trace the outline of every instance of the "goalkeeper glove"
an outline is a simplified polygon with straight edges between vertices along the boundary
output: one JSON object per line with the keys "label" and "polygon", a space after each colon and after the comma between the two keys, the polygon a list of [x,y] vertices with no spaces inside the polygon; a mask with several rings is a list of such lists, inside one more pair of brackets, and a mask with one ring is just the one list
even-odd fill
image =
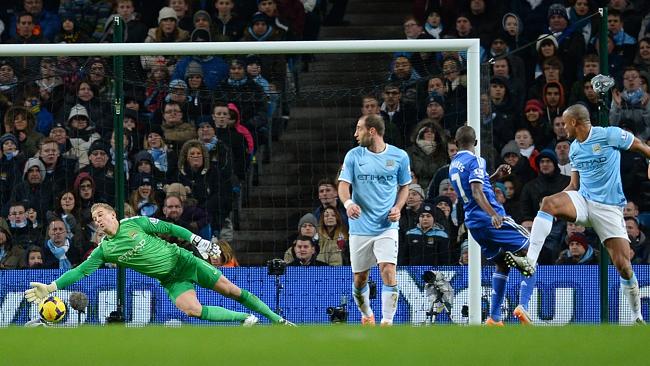
{"label": "goalkeeper glove", "polygon": [[206,260],[210,257],[216,257],[220,256],[221,251],[219,245],[204,239],[197,235],[193,234],[191,240],[192,244],[196,247],[199,253],[204,260]]}
{"label": "goalkeeper glove", "polygon": [[42,283],[36,282],[30,282],[31,288],[25,291],[24,295],[27,301],[30,302],[41,301],[49,296],[49,294],[57,290],[57,286],[55,282],[51,282],[51,283],[47,285]]}

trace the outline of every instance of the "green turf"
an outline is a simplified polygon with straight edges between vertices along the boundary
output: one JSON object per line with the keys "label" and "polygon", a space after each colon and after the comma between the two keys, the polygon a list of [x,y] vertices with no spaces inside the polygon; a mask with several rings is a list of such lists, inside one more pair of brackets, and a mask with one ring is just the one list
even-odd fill
{"label": "green turf", "polygon": [[363,328],[355,326],[305,326],[296,328],[260,326],[255,328],[213,327],[197,327],[165,328],[161,327],[127,328],[114,326],[102,327],[32,329],[13,327],[0,329],[0,365],[138,365],[374,365],[408,366],[413,364],[424,365],[549,365],[647,365],[650,327],[590,326],[546,327],[528,328],[513,326],[499,329],[480,327],[443,326],[421,327],[398,326],[391,328]]}

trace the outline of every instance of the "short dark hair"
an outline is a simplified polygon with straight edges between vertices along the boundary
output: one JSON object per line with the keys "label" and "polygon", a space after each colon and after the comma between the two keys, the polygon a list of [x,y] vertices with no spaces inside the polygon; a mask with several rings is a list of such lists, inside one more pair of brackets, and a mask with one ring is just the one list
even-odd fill
{"label": "short dark hair", "polygon": [[367,129],[374,128],[379,136],[384,136],[385,128],[383,117],[382,117],[378,115],[368,115],[366,116],[365,117],[365,124]]}
{"label": "short dark hair", "polygon": [[330,185],[336,188],[337,184],[336,185],[335,181],[328,177],[324,178],[321,178],[318,182],[317,187],[319,187],[323,185]]}
{"label": "short dark hair", "polygon": [[469,126],[462,126],[456,131],[455,140],[458,145],[463,147],[475,144],[476,140],[476,134],[473,128]]}

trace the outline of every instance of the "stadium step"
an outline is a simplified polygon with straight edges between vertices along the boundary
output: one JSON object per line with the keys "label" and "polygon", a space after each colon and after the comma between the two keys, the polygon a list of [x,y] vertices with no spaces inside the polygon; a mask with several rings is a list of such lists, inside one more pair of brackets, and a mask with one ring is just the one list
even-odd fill
{"label": "stadium step", "polygon": [[234,249],[238,252],[244,251],[259,252],[267,250],[272,250],[270,251],[285,249],[288,247],[288,240],[291,234],[289,231],[265,230],[246,230],[238,232],[238,239]]}
{"label": "stadium step", "polygon": [[348,105],[344,105],[333,108],[324,108],[318,104],[318,101],[314,101],[311,105],[303,106],[291,107],[291,119],[303,118],[316,119],[320,118],[343,117],[352,117],[357,115],[359,109],[351,110]]}
{"label": "stadium step", "polygon": [[402,24],[397,25],[373,26],[375,27],[356,25],[332,27],[321,27],[320,36],[329,40],[356,40],[379,39],[402,39],[405,37],[403,31]]}
{"label": "stadium step", "polygon": [[314,211],[310,205],[303,207],[281,207],[275,208],[271,207],[257,208],[242,208],[240,214],[241,226],[240,230],[278,230],[283,231],[289,228],[293,228],[290,230],[296,230],[298,221],[303,214]]}
{"label": "stadium step", "polygon": [[[302,175],[310,175],[318,174],[318,172],[337,172],[339,165],[338,163],[300,163],[290,162],[288,163],[284,163],[266,164],[261,168],[260,172],[264,177],[278,175],[291,176],[298,177]],[[261,183],[265,184],[267,183],[263,182]]]}
{"label": "stadium step", "polygon": [[[354,133],[354,125],[357,121],[342,119],[342,123],[338,124],[320,123],[326,121],[317,121],[317,123],[309,123],[312,121],[305,121],[304,126],[299,126],[285,130],[280,138],[280,141],[298,141],[313,142],[327,140],[332,141],[336,141],[340,144],[351,145],[347,142],[352,142]],[[296,122],[296,124],[300,124],[300,122]],[[344,124],[347,126],[342,126]]]}

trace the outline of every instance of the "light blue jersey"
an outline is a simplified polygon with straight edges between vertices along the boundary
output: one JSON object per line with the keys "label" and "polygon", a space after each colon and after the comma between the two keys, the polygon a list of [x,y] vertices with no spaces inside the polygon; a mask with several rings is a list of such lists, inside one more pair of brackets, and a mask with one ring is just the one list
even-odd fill
{"label": "light blue jersey", "polygon": [[364,147],[360,146],[352,149],[346,154],[339,180],[350,183],[352,187],[352,200],[362,209],[359,219],[349,219],[349,234],[372,236],[380,234],[388,229],[399,227],[398,222],[392,222],[388,220],[389,212],[396,202],[398,187],[407,185],[411,182],[409,158],[406,152],[386,143],[386,149],[380,153],[374,153]]}
{"label": "light blue jersey", "polygon": [[478,156],[467,150],[461,150],[455,155],[450,164],[449,171],[449,178],[454,189],[463,202],[465,214],[465,223],[468,228],[475,228],[491,226],[491,217],[484,211],[481,208],[472,196],[471,187],[472,182],[482,183],[482,189],[489,203],[498,215],[504,216],[505,212],[504,208],[497,200],[493,189],[491,185],[490,178],[486,170],[486,161],[482,157]]}
{"label": "light blue jersey", "polygon": [[617,127],[592,127],[586,140],[581,143],[575,139],[571,145],[569,154],[572,170],[578,172],[580,176],[580,184],[579,193],[588,200],[609,205],[624,206],[626,202],[622,187],[620,172],[620,149],[628,150],[634,141],[634,136],[630,133]]}

